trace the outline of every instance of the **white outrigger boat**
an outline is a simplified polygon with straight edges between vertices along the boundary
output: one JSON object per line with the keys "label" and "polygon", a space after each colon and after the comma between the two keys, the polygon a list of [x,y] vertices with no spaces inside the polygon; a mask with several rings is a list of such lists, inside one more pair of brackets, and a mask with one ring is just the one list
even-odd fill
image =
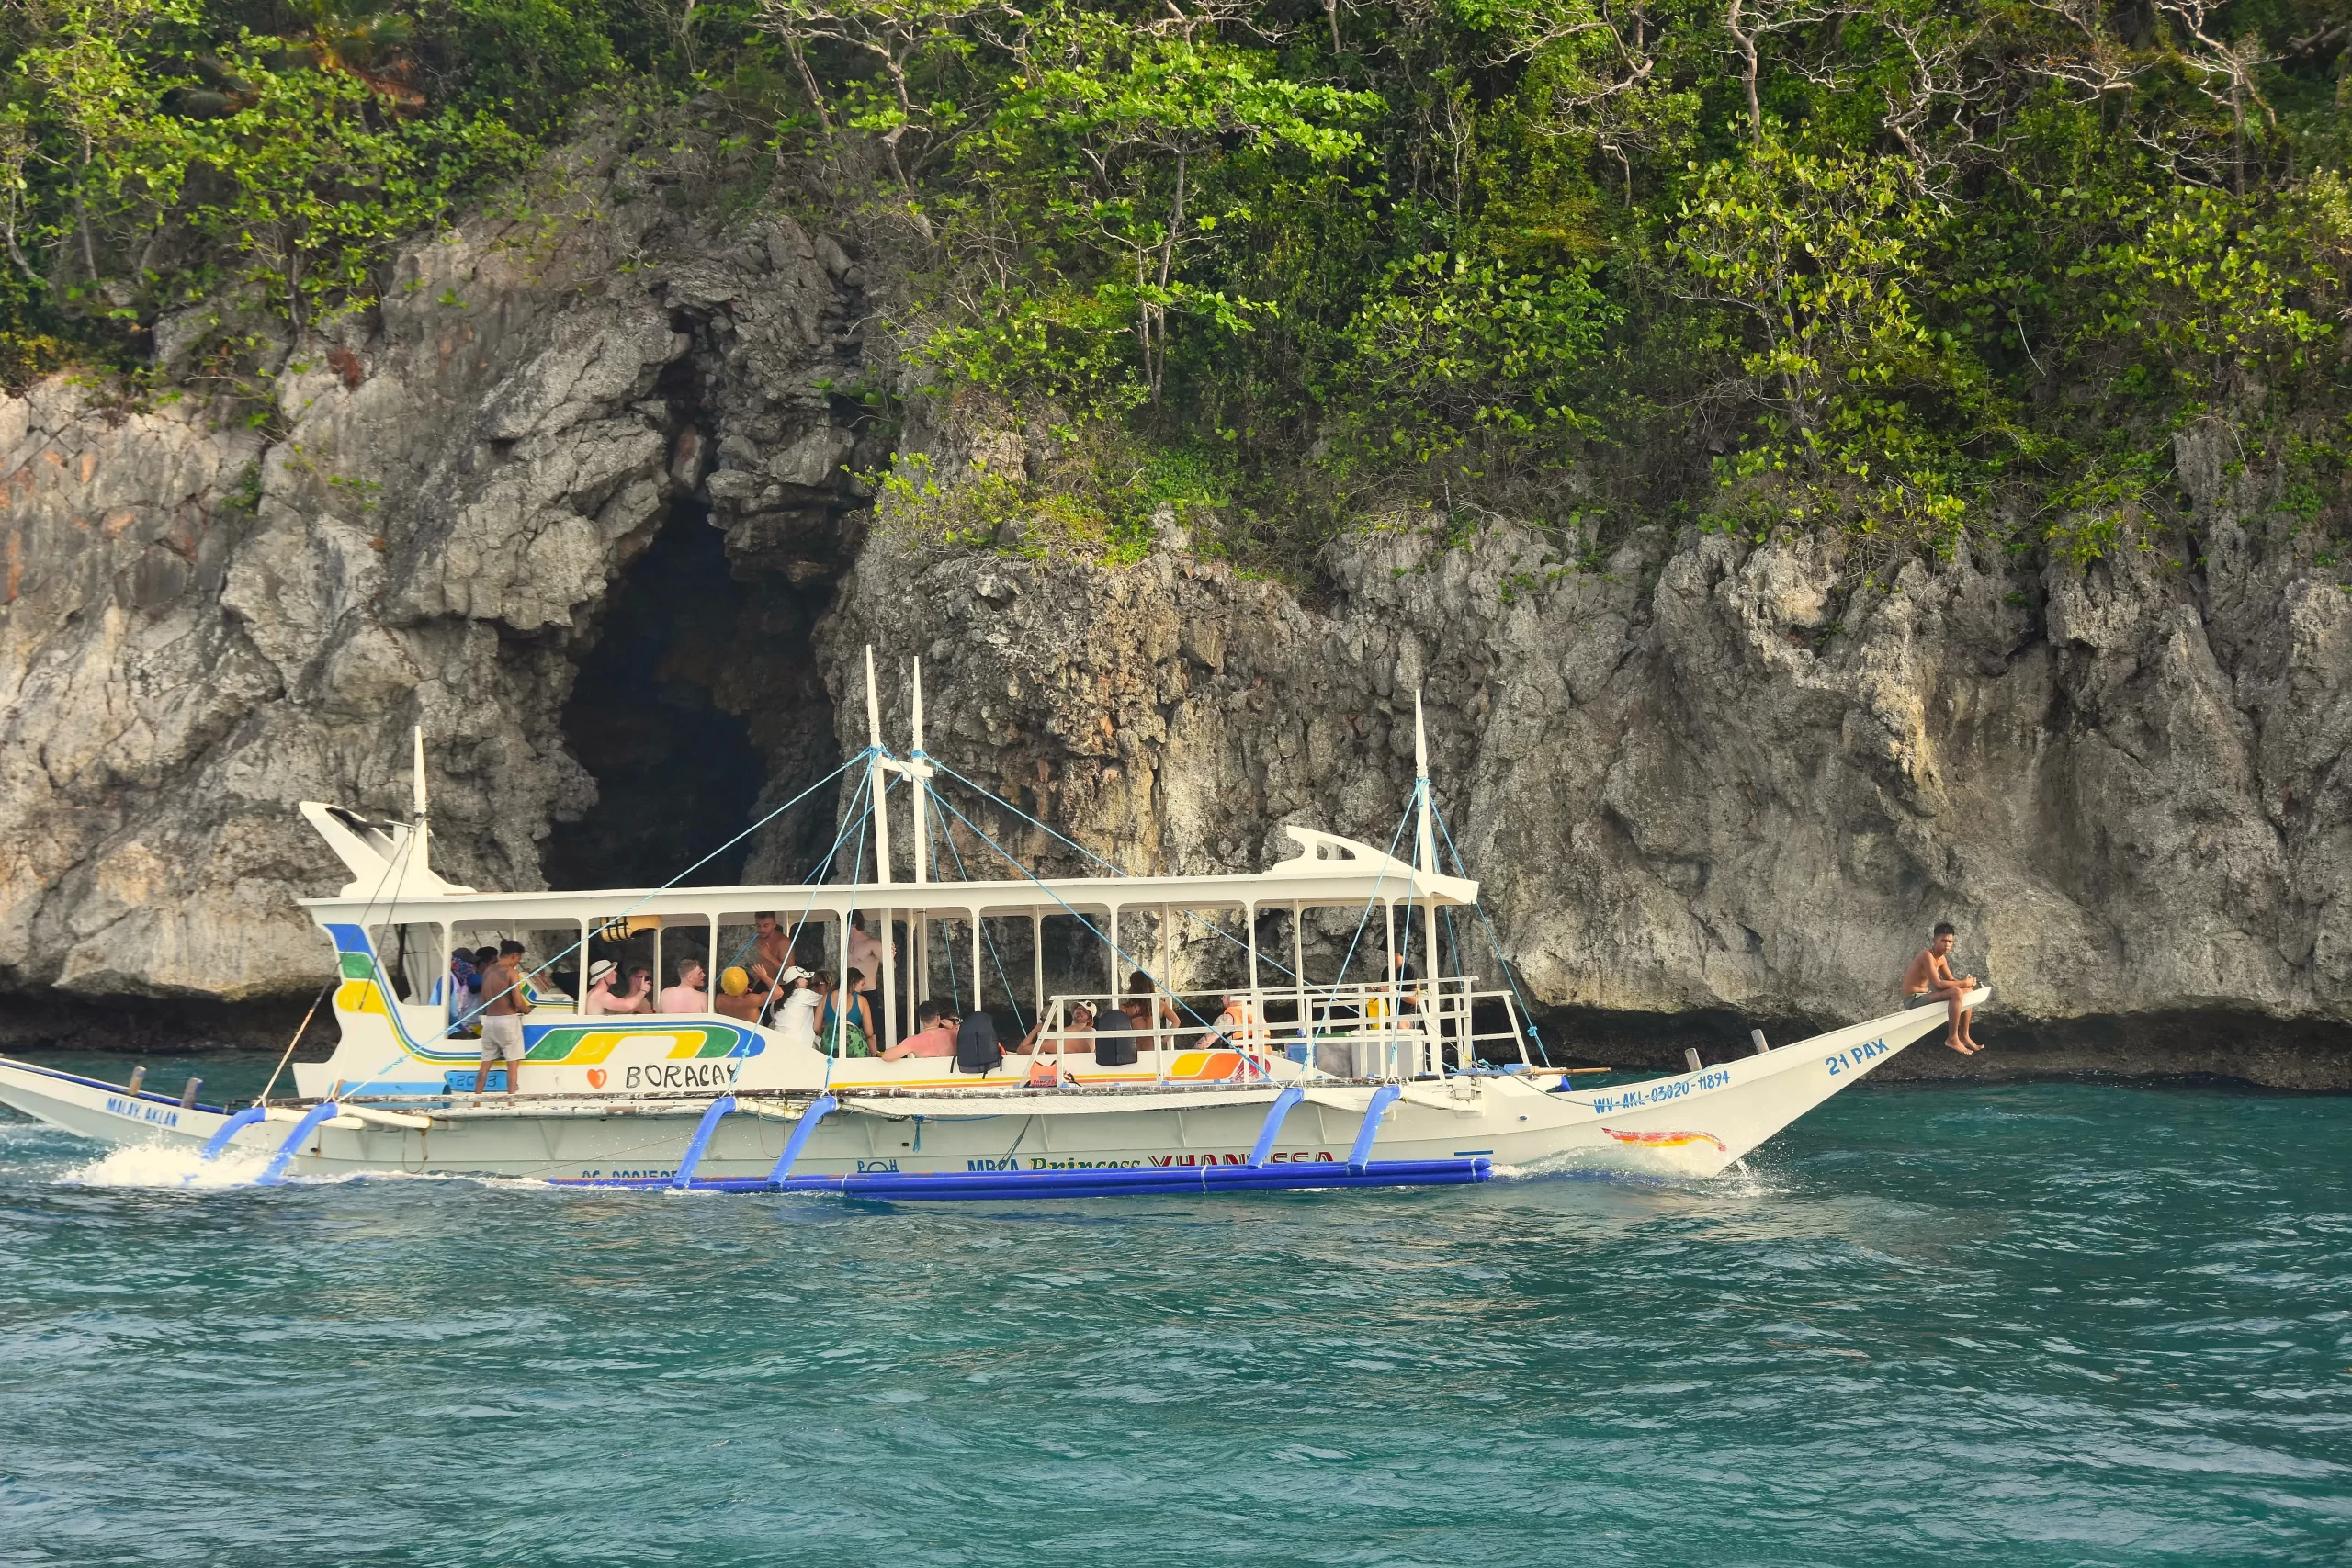
{"label": "white outrigger boat", "polygon": [[[294,1064],[295,1095],[231,1107],[171,1097],[0,1057],[0,1104],[108,1144],[156,1144],[259,1164],[257,1180],[383,1172],[458,1174],[598,1186],[790,1190],[931,1198],[1476,1182],[1502,1168],[1709,1178],[1943,1023],[1940,1007],[1900,1011],[1750,1055],[1645,1081],[1586,1088],[1527,1051],[1532,1032],[1515,990],[1461,972],[1414,976],[1412,953],[1441,954],[1440,917],[1476,904],[1477,884],[1442,872],[1417,699],[1417,790],[1390,850],[1293,827],[1298,853],[1261,873],[1219,876],[1037,876],[943,797],[942,775],[1025,815],[924,755],[919,665],[909,758],[884,750],[868,650],[869,747],[842,767],[865,771],[830,863],[855,830],[859,855],[849,879],[777,886],[499,894],[453,886],[430,870],[421,734],[413,821],[384,822],[314,802],[300,808],[352,874],[335,897],[303,901],[335,948],[337,1044],[327,1061]],[[876,923],[883,1039],[899,1039],[899,1014],[944,991],[1039,1025],[1031,1054],[889,1059],[842,1055],[843,1029],[816,1041],[722,1009],[718,976],[760,912],[790,919],[794,955],[821,949],[839,968],[857,915]],[[475,1092],[481,1047],[442,996],[451,946],[506,938],[535,948],[519,1085],[508,1093],[501,1067]],[[577,1001],[591,953],[618,942],[703,961],[701,1008],[664,1013],[584,1013]],[[1102,987],[1046,990],[1046,920],[1070,922],[1109,955]],[[1332,982],[1308,980],[1305,921],[1332,908],[1353,915],[1356,935]],[[956,829],[1013,863],[1012,878],[937,880],[933,822],[960,863]],[[1189,949],[1222,941],[1238,973],[1212,990],[1173,985],[1179,931]],[[1131,1045],[1102,1053],[1073,1012],[1139,1001]],[[913,809],[913,882],[892,880],[889,791],[903,786]],[[1003,963],[999,934],[1030,959],[1026,1009]],[[1374,978],[1346,977],[1371,931]],[[867,827],[876,839],[875,878],[861,880]],[[1261,951],[1266,928],[1288,934],[1287,953]],[[1411,863],[1394,854],[1408,822],[1417,837]],[[1121,974],[1148,977],[1151,995],[1127,990]]]}

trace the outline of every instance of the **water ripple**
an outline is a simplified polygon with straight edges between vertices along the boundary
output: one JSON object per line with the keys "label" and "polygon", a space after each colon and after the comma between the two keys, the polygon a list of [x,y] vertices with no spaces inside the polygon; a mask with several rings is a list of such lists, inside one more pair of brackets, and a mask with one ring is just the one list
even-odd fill
{"label": "water ripple", "polygon": [[1704,1188],[1526,1177],[1475,1190],[903,1207],[805,1197],[697,1201],[505,1183],[406,1179],[212,1191],[24,1122],[0,1125],[0,1562],[1136,1563],[1273,1560],[1321,1564],[1544,1564],[1632,1556],[1667,1563],[2253,1563],[2343,1561],[2352,1529],[2352,1101],[2080,1085],[1870,1090],[1843,1097],[1757,1161],[1751,1179]]}

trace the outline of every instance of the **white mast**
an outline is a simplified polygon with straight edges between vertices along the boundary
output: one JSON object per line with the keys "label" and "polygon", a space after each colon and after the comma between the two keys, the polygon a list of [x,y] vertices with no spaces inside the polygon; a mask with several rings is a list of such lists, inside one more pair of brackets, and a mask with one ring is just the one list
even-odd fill
{"label": "white mast", "polygon": [[1428,756],[1421,693],[1417,686],[1415,700],[1415,736],[1417,823],[1417,868],[1427,873],[1434,873],[1439,869],[1436,863]]}
{"label": "white mast", "polygon": [[[873,648],[865,646],[865,680],[871,754],[869,760],[870,810],[875,826],[877,860],[877,883],[888,887],[893,881],[886,794],[888,773],[883,751],[878,697]],[[883,1004],[884,1045],[897,1041],[897,998],[893,911],[886,906],[877,912],[882,957],[880,980]],[[843,934],[843,986],[847,985],[847,930]]]}
{"label": "white mast", "polygon": [[886,886],[893,882],[886,797],[888,766],[883,748],[877,690],[873,649],[871,644],[865,646],[865,689],[869,725],[869,772],[870,805],[875,825],[877,859],[877,883]]}
{"label": "white mast", "polygon": [[424,738],[421,724],[414,728],[413,738],[413,816],[412,850],[410,861],[413,865],[429,870],[428,823],[428,801]]}
{"label": "white mast", "polygon": [[[1433,813],[1421,693],[1417,685],[1415,699],[1415,739],[1417,829],[1416,869],[1425,876],[1438,874],[1433,827]],[[1425,964],[1431,985],[1424,990],[1433,1009],[1438,994],[1433,984],[1439,976],[1438,931],[1434,898],[1424,898]],[[1442,1021],[1425,1010],[1424,1016],[1431,1019],[1442,1039]],[[1442,1054],[1438,1065],[1442,1071]]]}
{"label": "white mast", "polygon": [[928,882],[928,834],[926,784],[920,764],[926,761],[923,732],[924,723],[920,658],[912,660],[911,707],[912,711],[912,739],[910,761],[919,766],[908,770],[913,815],[914,882]]}
{"label": "white mast", "polygon": [[[930,855],[925,781],[923,775],[923,716],[920,658],[912,660],[911,693],[911,750],[905,773],[910,784],[910,804],[913,818],[913,882],[927,884]],[[910,972],[909,1002],[916,1007],[928,998],[931,972],[928,945],[930,920],[926,911],[917,910],[910,921]]]}

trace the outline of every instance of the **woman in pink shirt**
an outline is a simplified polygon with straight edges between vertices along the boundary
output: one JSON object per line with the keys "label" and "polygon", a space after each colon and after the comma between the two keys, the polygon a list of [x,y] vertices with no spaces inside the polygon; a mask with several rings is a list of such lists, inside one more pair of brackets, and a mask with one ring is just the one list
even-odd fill
{"label": "woman in pink shirt", "polygon": [[955,1055],[956,1028],[961,1021],[944,1004],[935,1000],[927,1000],[919,1007],[917,1013],[918,1032],[879,1054],[882,1060],[898,1060],[909,1057],[950,1057]]}

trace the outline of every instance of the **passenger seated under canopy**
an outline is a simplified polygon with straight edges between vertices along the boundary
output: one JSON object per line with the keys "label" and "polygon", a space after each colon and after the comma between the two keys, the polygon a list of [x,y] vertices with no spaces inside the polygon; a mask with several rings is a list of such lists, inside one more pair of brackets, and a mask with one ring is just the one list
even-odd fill
{"label": "passenger seated under canopy", "polygon": [[707,970],[702,959],[689,956],[679,960],[675,965],[676,983],[661,992],[659,1010],[663,1014],[698,1013],[707,1010]]}
{"label": "passenger seated under canopy", "polygon": [[933,998],[919,1005],[916,1016],[919,1032],[880,1053],[880,1059],[893,1061],[911,1057],[947,1057],[955,1055],[956,1028],[962,1020],[944,1003]]}

